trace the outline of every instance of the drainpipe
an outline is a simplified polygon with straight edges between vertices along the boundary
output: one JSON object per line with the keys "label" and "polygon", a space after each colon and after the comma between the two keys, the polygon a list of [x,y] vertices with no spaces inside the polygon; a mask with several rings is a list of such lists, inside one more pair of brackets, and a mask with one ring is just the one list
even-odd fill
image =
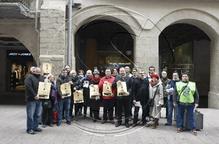
{"label": "drainpipe", "polygon": [[69,0],[68,3],[68,37],[67,52],[67,63],[71,68],[72,66],[72,10],[73,0]]}

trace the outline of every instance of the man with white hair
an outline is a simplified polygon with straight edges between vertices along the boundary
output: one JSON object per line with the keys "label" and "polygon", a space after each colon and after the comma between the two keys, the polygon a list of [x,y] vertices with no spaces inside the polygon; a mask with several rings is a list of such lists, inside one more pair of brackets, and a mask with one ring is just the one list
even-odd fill
{"label": "man with white hair", "polygon": [[[87,116],[87,108],[90,104],[90,91],[89,87],[92,83],[93,77],[92,71],[91,70],[87,70],[86,73],[85,77],[81,80],[79,85],[77,86],[76,87],[77,91],[79,89],[83,89],[84,103],[83,108],[84,106],[84,109],[83,114],[84,112],[84,118],[88,117]],[[92,118],[92,114],[90,109],[90,115]]]}

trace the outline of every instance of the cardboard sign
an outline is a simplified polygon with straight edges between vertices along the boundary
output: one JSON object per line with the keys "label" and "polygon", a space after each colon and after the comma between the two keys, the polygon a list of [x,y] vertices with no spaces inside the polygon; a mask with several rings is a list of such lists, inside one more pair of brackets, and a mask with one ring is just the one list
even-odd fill
{"label": "cardboard sign", "polygon": [[89,87],[90,91],[90,98],[93,99],[99,99],[100,97],[99,89],[98,85],[93,85],[92,83]]}
{"label": "cardboard sign", "polygon": [[73,94],[74,98],[73,96],[74,100],[74,103],[84,103],[83,90],[78,90],[74,92]]}
{"label": "cardboard sign", "polygon": [[129,94],[127,90],[127,87],[126,82],[120,81],[118,81],[117,84],[117,96],[128,96]]}
{"label": "cardboard sign", "polygon": [[49,99],[49,97],[51,89],[51,83],[47,82],[39,82],[38,90],[38,94],[40,99]]}
{"label": "cardboard sign", "polygon": [[105,96],[113,96],[112,89],[112,84],[106,81],[104,81],[102,95]]}
{"label": "cardboard sign", "polygon": [[69,97],[71,96],[71,87],[70,83],[63,83],[65,84],[61,84],[60,88],[61,90],[62,98]]}
{"label": "cardboard sign", "polygon": [[47,73],[48,74],[52,72],[52,64],[48,63],[42,63],[42,69],[43,73]]}

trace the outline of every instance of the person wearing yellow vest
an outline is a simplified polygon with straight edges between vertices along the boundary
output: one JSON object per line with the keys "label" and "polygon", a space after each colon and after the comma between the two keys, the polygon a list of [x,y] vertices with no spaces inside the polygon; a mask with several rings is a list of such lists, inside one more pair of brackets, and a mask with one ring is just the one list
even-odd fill
{"label": "person wearing yellow vest", "polygon": [[195,128],[194,114],[194,110],[197,108],[199,101],[199,94],[196,87],[196,83],[194,82],[189,81],[189,77],[187,73],[183,73],[182,76],[182,80],[178,82],[176,82],[174,104],[175,106],[177,103],[178,110],[177,115],[177,119],[176,123],[177,127],[177,131],[178,133],[183,131],[184,115],[185,111],[187,111],[187,112],[189,127],[192,131],[194,135],[197,135],[197,132]]}

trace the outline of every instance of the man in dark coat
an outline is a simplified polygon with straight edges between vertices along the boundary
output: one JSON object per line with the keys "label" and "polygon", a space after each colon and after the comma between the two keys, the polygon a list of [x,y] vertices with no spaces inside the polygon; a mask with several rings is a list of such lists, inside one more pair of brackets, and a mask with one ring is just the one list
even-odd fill
{"label": "man in dark coat", "polygon": [[124,67],[121,67],[119,70],[119,75],[117,75],[114,81],[113,86],[113,87],[117,87],[117,91],[118,89],[118,85],[117,81],[118,82],[121,84],[123,82],[127,83],[126,84],[127,90],[128,91],[127,93],[125,92],[120,95],[118,95],[118,90],[117,93],[117,97],[116,101],[117,100],[116,104],[117,108],[117,120],[115,126],[117,127],[121,125],[122,121],[122,113],[124,110],[125,118],[125,125],[128,129],[129,125],[129,121],[130,109],[130,95],[129,95],[131,91],[131,84],[130,79],[126,74]]}
{"label": "man in dark coat", "polygon": [[62,121],[63,112],[64,112],[65,120],[66,118],[66,122],[69,126],[71,124],[71,120],[69,112],[70,112],[70,105],[71,97],[71,93],[66,95],[63,95],[61,89],[61,85],[67,83],[72,84],[71,80],[68,74],[68,71],[65,69],[63,69],[59,77],[58,78],[56,83],[57,85],[59,95],[62,97],[61,101],[58,102],[60,112],[59,110],[58,115],[58,121],[57,126],[60,126]]}
{"label": "man in dark coat", "polygon": [[41,81],[40,77],[40,73],[41,73],[40,69],[35,67],[31,67],[30,70],[30,74],[27,75],[24,82],[25,86],[26,107],[27,119],[27,128],[26,132],[29,134],[37,134],[34,132],[39,132],[43,131],[39,128],[38,128],[40,116],[41,116],[41,109],[42,105],[40,99],[39,101],[38,88],[39,82]]}

